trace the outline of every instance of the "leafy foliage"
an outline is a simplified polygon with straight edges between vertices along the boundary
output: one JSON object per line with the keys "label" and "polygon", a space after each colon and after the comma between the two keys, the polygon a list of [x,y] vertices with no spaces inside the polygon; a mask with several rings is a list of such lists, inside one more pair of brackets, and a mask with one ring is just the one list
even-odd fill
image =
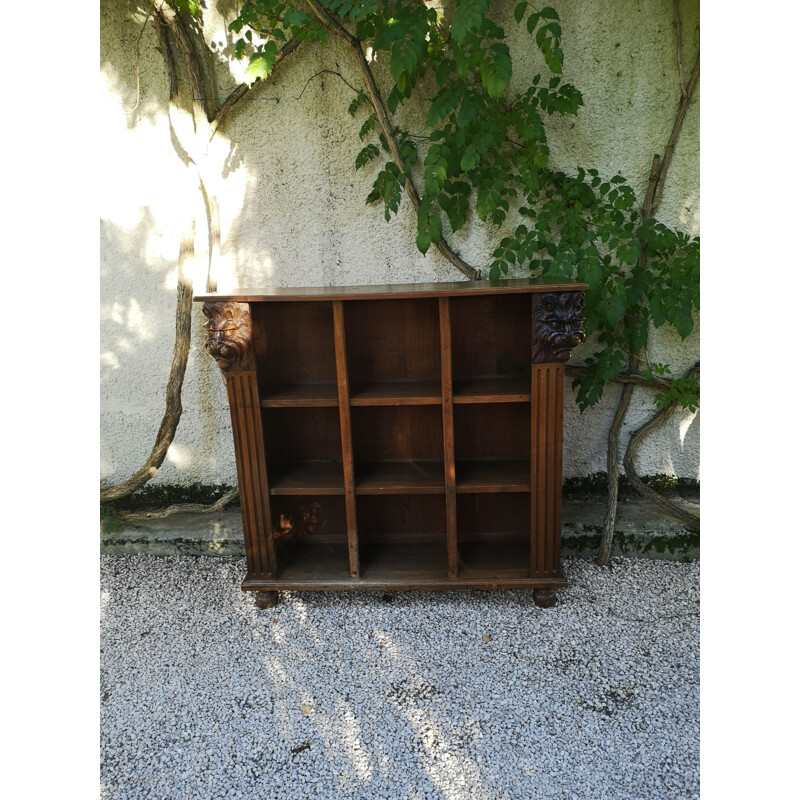
{"label": "leafy foliage", "polygon": [[[383,204],[386,221],[397,213],[407,177],[418,170],[423,188],[417,216],[417,246],[422,253],[441,240],[445,223],[456,233],[473,217],[504,231],[489,266],[490,280],[508,274],[510,268],[527,267],[534,276],[575,279],[589,284],[584,311],[587,328],[601,347],[586,359],[587,375],[575,380],[581,411],[600,400],[605,385],[626,368],[629,353],[646,348],[650,328],[670,324],[683,339],[692,332],[699,303],[699,241],[644,216],[632,188],[622,175],[602,176],[597,169],[580,167],[569,173],[551,168],[545,120],[553,114],[575,116],[584,102],[579,90],[562,78],[564,63],[559,14],[550,6],[538,9],[525,0],[514,5],[514,19],[532,37],[550,75],[535,75],[523,91],[511,91],[513,64],[504,29],[491,18],[491,0],[458,0],[450,17],[423,3],[400,0],[323,1],[326,12],[387,61],[391,83],[384,97],[390,115],[412,97],[427,104],[427,140],[420,155],[409,131],[394,129],[404,163],[396,163],[387,155],[366,202]],[[278,44],[292,35],[324,43],[327,33],[303,2],[248,0],[229,29],[244,36],[236,44],[237,56],[249,55],[248,75],[253,81],[268,76],[275,63]],[[368,111],[358,135],[362,141],[378,136],[357,153],[356,170],[390,150],[365,92],[360,91],[347,108],[352,116]],[[679,401],[688,408],[696,404],[696,383],[689,378],[659,397],[659,402]]]}

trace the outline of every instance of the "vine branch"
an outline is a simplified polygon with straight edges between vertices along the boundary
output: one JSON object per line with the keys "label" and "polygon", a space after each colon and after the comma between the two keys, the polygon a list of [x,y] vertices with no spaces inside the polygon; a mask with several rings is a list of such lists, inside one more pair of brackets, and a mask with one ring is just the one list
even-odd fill
{"label": "vine branch", "polygon": [[[421,202],[418,192],[403,159],[390,119],[374,77],[364,54],[360,40],[348,31],[321,6],[318,0],[306,0],[306,3],[323,26],[346,44],[356,60],[370,100],[393,159],[405,177],[405,190],[416,212]],[[441,237],[437,247],[450,262],[471,280],[480,280],[480,271],[466,262],[457,254],[452,249],[445,239]]]}
{"label": "vine branch", "polygon": [[306,82],[300,94],[293,99],[300,100],[306,89],[312,80],[320,75],[329,74],[339,77],[351,90],[357,94],[358,90],[354,87],[337,71],[327,69],[323,69],[310,76]]}
{"label": "vine branch", "polygon": [[[676,401],[655,413],[654,416],[632,433],[624,456],[623,461],[626,477],[638,492],[655,503],[668,515],[676,519],[691,531],[696,532],[700,531],[699,515],[670,499],[663,496],[643,482],[635,468],[635,457],[644,438],[664,423],[680,404]],[[685,377],[695,376],[699,378],[700,370],[700,363],[698,362],[687,372]]]}
{"label": "vine branch", "polygon": [[[619,477],[618,460],[619,433],[630,403],[634,387],[633,383],[626,383],[623,388],[607,438],[607,465],[608,487],[606,514],[604,520],[600,549],[596,561],[601,566],[607,564],[610,556],[617,510]],[[688,107],[699,79],[700,56],[699,51],[685,94],[681,84],[681,97],[670,136],[662,157],[656,154],[652,161],[642,214],[643,222],[654,216],[661,199],[666,176]],[[630,354],[629,363],[629,374],[638,372],[640,351],[635,351]],[[642,270],[646,267],[648,256],[646,250],[643,246],[637,265]],[[678,62],[681,63],[680,36],[678,42]],[[643,485],[640,479],[638,484]]]}
{"label": "vine branch", "polygon": [[180,513],[199,513],[203,514],[214,513],[223,509],[239,495],[238,487],[229,491],[214,503],[209,505],[190,503],[176,504],[161,510],[125,513],[120,514],[119,518],[122,522],[133,523],[155,519],[162,519]]}
{"label": "vine branch", "polygon": [[681,21],[678,0],[673,0],[673,6],[677,35],[677,66],[682,99],[687,97],[687,88],[684,79],[682,63]]}
{"label": "vine branch", "polygon": [[[260,80],[251,85],[244,83],[237,86],[228,96],[223,102],[213,119],[211,121],[211,131],[210,138],[213,138],[218,129],[232,108],[254,87],[264,82]],[[284,59],[298,48],[302,41],[296,35],[285,43],[282,48],[278,51],[273,69]]]}

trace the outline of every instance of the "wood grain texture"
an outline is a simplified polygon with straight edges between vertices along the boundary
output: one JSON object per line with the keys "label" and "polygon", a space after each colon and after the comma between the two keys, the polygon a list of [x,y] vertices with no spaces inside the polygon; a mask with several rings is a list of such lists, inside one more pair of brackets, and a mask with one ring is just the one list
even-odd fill
{"label": "wood grain texture", "polygon": [[458,578],[457,511],[456,500],[456,483],[454,437],[452,358],[450,314],[450,298],[440,297],[439,303],[440,354],[441,372],[441,390],[444,468],[446,511],[446,534],[449,578]]}
{"label": "wood grain texture", "polygon": [[449,578],[445,543],[428,543],[401,545],[383,544],[362,546],[361,578],[351,578],[348,573],[345,545],[322,544],[318,545],[302,542],[286,549],[281,558],[281,569],[277,579],[259,578],[249,573],[242,585],[243,590],[426,590],[431,591],[457,589],[525,589],[565,587],[567,583],[562,575],[534,578],[529,577],[526,560],[527,544],[521,543],[516,547],[473,543],[465,549],[466,560],[456,581]]}
{"label": "wood grain texture", "polygon": [[564,364],[533,364],[531,387],[531,529],[530,568],[532,577],[544,577],[560,573],[561,503],[562,481],[563,396],[564,376]]}
{"label": "wood grain texture", "polygon": [[333,301],[333,313],[335,352],[340,424],[344,492],[345,498],[348,552],[350,577],[357,578],[360,572],[355,493],[354,468],[351,428],[349,386],[344,314],[341,301]]}
{"label": "wood grain texture", "polygon": [[374,285],[364,285],[341,287],[300,287],[296,288],[272,287],[233,289],[227,292],[196,294],[193,298],[198,302],[213,302],[224,300],[254,303],[267,302],[328,301],[334,300],[404,298],[416,298],[450,296],[485,295],[580,290],[589,289],[587,284],[543,278],[526,278],[491,281],[469,281],[430,283]]}
{"label": "wood grain texture", "polygon": [[264,440],[261,422],[261,412],[255,372],[230,372],[226,381],[231,415],[240,494],[245,548],[249,571],[256,576],[274,577],[276,570],[274,543],[272,534]]}

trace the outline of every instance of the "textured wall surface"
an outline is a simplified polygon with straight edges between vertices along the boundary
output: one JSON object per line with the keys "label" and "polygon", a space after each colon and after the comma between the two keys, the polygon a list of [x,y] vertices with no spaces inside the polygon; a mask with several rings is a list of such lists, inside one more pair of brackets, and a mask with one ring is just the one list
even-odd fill
{"label": "textured wall surface", "polygon": [[[435,250],[422,255],[415,248],[416,219],[405,196],[397,218],[386,224],[381,209],[364,204],[379,166],[374,162],[356,173],[353,168],[363,118],[346,113],[354,93],[341,79],[320,70],[337,70],[355,87],[361,78],[347,54],[332,41],[326,48],[307,44],[280,65],[270,81],[253,89],[233,111],[202,158],[202,177],[220,201],[221,245],[213,266],[221,291],[235,287],[339,285],[457,280],[464,277]],[[101,2],[101,177],[101,480],[108,485],[124,479],[145,463],[161,420],[174,339],[177,260],[181,234],[195,215],[195,257],[187,267],[197,292],[204,291],[208,270],[208,229],[196,178],[176,154],[174,142],[189,143],[190,118],[185,113],[168,116],[166,70],[143,2]],[[582,91],[585,105],[577,117],[548,121],[552,164],[563,169],[596,166],[605,177],[622,172],[642,198],[653,153],[662,152],[670,134],[679,95],[672,4],[659,0],[610,0],[592,3],[556,3],[562,21],[566,79]],[[236,472],[224,385],[215,364],[202,348],[202,313],[194,307],[192,342],[183,395],[183,414],[174,443],[154,483],[236,483]],[[657,217],[666,224],[699,234],[699,88],[687,113]],[[581,476],[605,470],[605,440],[620,387],[611,386],[599,405],[580,415],[568,385],[565,403],[564,476]],[[677,414],[641,448],[639,472],[699,478],[699,414]],[[223,98],[240,80],[242,64],[228,62],[227,24],[235,15],[236,3],[210,0],[206,26],[207,41],[219,53],[220,94]],[[515,61],[511,89],[521,89],[544,66],[526,32],[509,16],[514,4],[495,3],[509,12],[503,22]],[[656,330],[651,337],[651,360],[670,362],[678,374],[697,360],[700,326],[685,342],[671,330]],[[475,219],[449,241],[468,262],[487,269],[497,236]],[[699,46],[699,10],[697,2],[681,2],[685,75],[687,80]],[[653,412],[652,392],[636,389],[621,442]],[[423,131],[412,109],[404,109],[401,121],[414,131]],[[591,351],[591,340],[575,353],[574,360]]]}

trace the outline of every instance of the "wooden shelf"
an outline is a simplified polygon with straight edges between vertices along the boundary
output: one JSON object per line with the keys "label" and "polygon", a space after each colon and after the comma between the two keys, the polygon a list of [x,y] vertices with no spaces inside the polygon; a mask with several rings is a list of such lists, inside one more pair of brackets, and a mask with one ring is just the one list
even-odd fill
{"label": "wooden shelf", "polygon": [[456,490],[460,493],[488,493],[511,492],[530,492],[530,462],[517,460],[494,460],[492,461],[468,461],[456,462]]}
{"label": "wooden shelf", "polygon": [[530,377],[490,377],[455,380],[453,390],[453,403],[458,404],[530,402]]}
{"label": "wooden shelf", "polygon": [[355,384],[350,387],[350,401],[352,406],[392,406],[415,405],[441,405],[441,382],[429,380],[430,381],[393,381]]}
{"label": "wooden shelf", "polygon": [[441,494],[445,491],[443,463],[426,461],[403,461],[401,462],[364,462],[355,464],[355,494]]}
{"label": "wooden shelf", "polygon": [[361,576],[353,579],[348,573],[347,546],[343,544],[322,544],[298,542],[282,548],[278,576],[273,579],[248,574],[241,588],[248,590],[392,590],[501,589],[526,589],[567,586],[561,573],[543,578],[529,578],[525,560],[528,556],[527,543],[472,543],[464,545],[458,579],[448,578],[446,545],[442,543],[380,544],[363,545],[361,549]]}
{"label": "wooden shelf", "polygon": [[333,461],[314,462],[285,463],[272,466],[269,471],[270,493],[274,495],[344,495],[343,466],[341,462]]}
{"label": "wooden shelf", "polygon": [[337,383],[326,382],[275,386],[267,386],[262,390],[261,405],[266,408],[321,407],[334,407],[338,405]]}

